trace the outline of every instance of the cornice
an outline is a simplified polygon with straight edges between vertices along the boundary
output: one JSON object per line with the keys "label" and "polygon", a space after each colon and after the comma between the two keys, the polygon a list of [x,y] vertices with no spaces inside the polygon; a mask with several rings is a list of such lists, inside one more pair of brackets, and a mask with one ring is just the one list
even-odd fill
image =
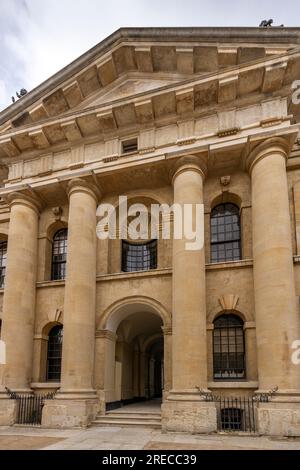
{"label": "cornice", "polygon": [[264,29],[256,27],[252,28],[248,27],[181,27],[150,28],[121,28],[114,32],[106,38],[73,61],[33,90],[25,97],[20,101],[15,103],[4,110],[0,115],[0,125],[8,119],[14,114],[22,110],[31,104],[36,100],[46,91],[49,86],[52,88],[56,87],[75,73],[81,70],[82,66],[93,61],[97,57],[122,41],[126,42],[133,40],[157,42],[161,41],[170,42],[179,40],[188,42],[197,41],[221,42],[254,43],[258,42],[267,44],[272,43],[284,44],[295,43],[300,44],[300,28],[296,27],[286,28],[269,28]]}
{"label": "cornice", "polygon": [[[4,133],[0,133],[0,141],[15,135],[21,134],[24,132],[35,132],[44,126],[48,126],[65,123],[90,114],[98,114],[111,108],[132,103],[138,105],[146,100],[150,100],[155,97],[171,92],[179,93],[188,92],[191,87],[199,86],[215,80],[221,80],[229,78],[264,66],[268,66],[277,65],[286,61],[291,57],[300,57],[300,47],[279,55],[266,57],[242,64],[232,66],[212,72],[197,74],[191,78],[182,80],[150,90],[114,100],[109,101],[100,105],[79,109],[71,109],[61,114],[53,116],[10,129]],[[14,113],[12,117],[2,118],[6,111],[24,101],[34,90],[33,91],[0,113],[0,126],[18,113]],[[30,105],[29,103],[19,111],[27,109]],[[122,77],[126,77],[125,73]]]}

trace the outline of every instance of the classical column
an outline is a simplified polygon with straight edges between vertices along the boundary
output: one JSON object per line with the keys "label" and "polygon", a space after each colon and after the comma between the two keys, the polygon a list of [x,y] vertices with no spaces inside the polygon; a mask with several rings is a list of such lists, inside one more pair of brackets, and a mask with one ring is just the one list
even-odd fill
{"label": "classical column", "polygon": [[[204,218],[200,227],[201,233],[198,234],[201,244],[197,249],[191,249],[187,244],[191,242],[184,232],[179,239],[173,238],[173,261],[172,294],[173,298],[172,317],[172,388],[163,407],[163,429],[177,431],[202,432],[214,431],[216,425],[215,410],[211,403],[203,402],[198,389],[207,390],[207,353],[206,330],[206,303],[204,235]],[[194,156],[180,158],[174,170],[173,178],[174,196],[174,204],[178,204],[182,209],[186,209],[185,204],[193,208],[193,230],[195,230],[195,220],[196,208],[201,210],[203,202],[203,186],[205,166],[203,160]],[[205,415],[205,419],[199,420],[200,415]]]}
{"label": "classical column", "polygon": [[[68,185],[69,205],[68,240],[67,266],[66,273],[64,307],[64,322],[61,383],[61,387],[57,402],[62,399],[68,402],[62,406],[58,417],[57,415],[51,422],[51,413],[45,413],[44,424],[57,424],[60,417],[62,426],[67,425],[75,426],[88,424],[88,418],[95,413],[95,392],[93,382],[95,343],[95,313],[96,291],[96,212],[98,196],[98,190],[84,180],[80,179],[75,179],[70,181]],[[80,407],[76,400],[82,400]]]}
{"label": "classical column", "polygon": [[254,287],[258,365],[259,391],[267,391],[275,387],[279,389],[274,398],[273,403],[261,404],[263,411],[259,414],[260,420],[260,430],[265,433],[281,434],[287,431],[289,435],[300,435],[300,374],[299,365],[293,364],[291,358],[293,350],[292,343],[300,338],[300,316],[295,291],[295,285],[291,239],[291,230],[286,165],[288,148],[284,139],[277,138],[267,140],[258,146],[250,155],[247,162],[249,171],[251,175],[252,196],[253,232]]}
{"label": "classical column", "polygon": [[10,216],[8,242],[7,263],[3,304],[2,340],[6,343],[6,364],[3,371],[2,384],[14,390],[29,390],[32,372],[32,358],[35,309],[37,258],[37,243],[39,211],[37,202],[33,198],[27,197],[21,193],[12,193],[7,198],[11,209]]}
{"label": "classical column", "polygon": [[[34,198],[26,196],[22,193],[15,192],[10,194],[7,198],[11,210],[10,215],[8,242],[7,263],[3,304],[2,339],[5,343],[6,353],[6,364],[1,366],[1,388],[3,392],[5,386],[15,391],[29,391],[32,378],[32,364],[36,290],[37,252],[37,245],[39,210],[39,204]],[[0,424],[7,424],[8,416],[0,410]],[[0,407],[4,406],[6,394],[0,394],[4,399]],[[8,408],[12,407],[7,403]]]}

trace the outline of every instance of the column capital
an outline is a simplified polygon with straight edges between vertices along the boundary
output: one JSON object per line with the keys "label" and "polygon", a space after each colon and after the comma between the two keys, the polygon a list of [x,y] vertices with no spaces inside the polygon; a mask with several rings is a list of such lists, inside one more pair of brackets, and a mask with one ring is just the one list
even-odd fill
{"label": "column capital", "polygon": [[161,328],[164,336],[172,335],[172,327],[170,326],[162,326]]}
{"label": "column capital", "polygon": [[67,192],[69,199],[71,195],[72,194],[80,192],[90,194],[96,201],[97,204],[101,198],[101,193],[100,189],[96,185],[85,180],[81,178],[74,178],[69,181],[67,187]]}
{"label": "column capital", "polygon": [[245,159],[245,166],[250,175],[252,171],[255,164],[262,159],[270,155],[279,154],[287,160],[288,155],[290,150],[290,145],[286,138],[280,137],[272,137],[262,141],[251,150],[248,154]]}
{"label": "column capital", "polygon": [[113,332],[109,330],[97,330],[95,334],[95,337],[98,338],[104,338],[108,339],[112,341],[116,341],[117,339],[117,335]]}
{"label": "column capital", "polygon": [[183,156],[178,159],[173,165],[170,171],[170,178],[173,184],[177,176],[181,173],[187,171],[195,171],[201,174],[202,178],[204,179],[206,175],[207,171],[207,164],[206,159],[203,155],[199,156],[195,155],[189,155],[187,156]]}
{"label": "column capital", "polygon": [[31,194],[29,195],[21,191],[14,191],[4,196],[3,197],[8,204],[10,208],[15,205],[19,204],[20,205],[24,205],[31,208],[32,209],[39,215],[44,205],[42,201],[38,196]]}

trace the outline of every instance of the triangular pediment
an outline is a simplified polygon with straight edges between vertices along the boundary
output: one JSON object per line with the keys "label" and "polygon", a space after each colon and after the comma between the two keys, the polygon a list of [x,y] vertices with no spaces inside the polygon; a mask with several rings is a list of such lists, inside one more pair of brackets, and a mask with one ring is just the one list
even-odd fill
{"label": "triangular pediment", "polygon": [[170,75],[169,77],[159,78],[149,76],[145,77],[141,76],[140,78],[136,77],[126,78],[122,77],[112,86],[103,88],[86,99],[84,101],[74,108],[74,110],[79,110],[88,109],[91,107],[96,107],[107,104],[111,105],[111,104],[120,100],[142,94],[146,92],[159,89],[167,85],[178,83],[178,77],[172,76]]}
{"label": "triangular pediment", "polygon": [[[74,109],[81,109],[116,100],[159,88],[164,85],[222,71],[284,54],[300,44],[300,31],[295,28],[270,28],[267,32],[258,28],[130,28],[120,30],[116,32],[5,110],[0,113],[0,132],[11,127],[19,127],[68,113]],[[138,75],[133,79],[126,79],[121,83],[122,78],[131,74]]]}
{"label": "triangular pediment", "polygon": [[273,28],[266,32],[256,28],[144,28],[119,30],[12,105],[0,113],[0,155],[16,156],[25,151],[45,149],[62,142],[73,142],[79,139],[114,131],[120,128],[148,125],[178,116],[181,120],[224,106],[235,106],[235,101],[255,95],[269,94],[291,86],[292,81],[298,79],[300,63],[300,28]]}

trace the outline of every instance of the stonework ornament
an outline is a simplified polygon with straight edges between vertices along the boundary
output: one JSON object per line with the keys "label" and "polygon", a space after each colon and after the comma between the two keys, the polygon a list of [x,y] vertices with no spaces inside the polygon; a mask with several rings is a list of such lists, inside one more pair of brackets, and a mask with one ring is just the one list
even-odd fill
{"label": "stonework ornament", "polygon": [[218,300],[223,310],[231,311],[235,309],[239,300],[239,296],[234,294],[225,294],[225,295],[220,296]]}
{"label": "stonework ornament", "polygon": [[58,207],[53,207],[52,210],[53,213],[56,221],[60,220],[62,215],[62,211],[63,212],[61,207],[57,206]]}

